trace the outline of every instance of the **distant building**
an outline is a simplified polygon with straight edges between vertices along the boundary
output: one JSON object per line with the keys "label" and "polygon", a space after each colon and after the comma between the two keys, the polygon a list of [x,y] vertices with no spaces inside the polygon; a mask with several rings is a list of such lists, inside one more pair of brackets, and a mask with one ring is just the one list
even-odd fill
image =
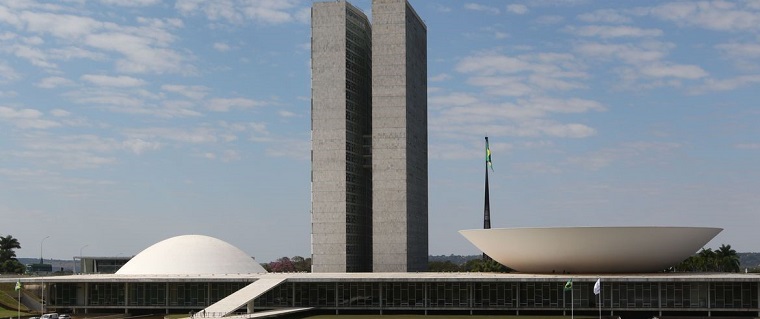
{"label": "distant building", "polygon": [[428,245],[427,196],[427,111],[426,26],[406,0],[373,0],[373,25],[361,11],[345,1],[314,3],[312,10],[312,264],[313,272],[390,272],[421,271],[427,268]]}
{"label": "distant building", "polygon": [[52,272],[52,265],[50,264],[45,264],[42,263],[38,264],[27,264],[26,267],[26,273],[29,274],[48,274]]}
{"label": "distant building", "polygon": [[74,257],[79,260],[78,268],[74,271],[83,274],[111,274],[115,273],[133,257],[120,257]]}

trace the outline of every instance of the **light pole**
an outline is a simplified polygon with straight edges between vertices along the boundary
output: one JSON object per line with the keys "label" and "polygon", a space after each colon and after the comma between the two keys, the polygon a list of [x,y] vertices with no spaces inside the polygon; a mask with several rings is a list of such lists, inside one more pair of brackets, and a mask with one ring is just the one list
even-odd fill
{"label": "light pole", "polygon": [[[45,297],[44,282],[45,281],[41,282],[41,315],[44,314],[45,310]],[[40,267],[42,267],[43,261],[42,249],[44,241],[51,236],[47,236],[41,240],[40,249]]]}
{"label": "light pole", "polygon": [[46,236],[41,240],[40,249],[40,265],[44,264],[43,263],[43,253],[42,255],[43,249],[43,244],[46,239],[50,237],[51,236]]}
{"label": "light pole", "polygon": [[82,267],[84,264],[82,260],[82,252],[85,247],[89,247],[88,246],[87,244],[80,248],[79,261],[80,259],[80,273],[84,272],[83,271]]}

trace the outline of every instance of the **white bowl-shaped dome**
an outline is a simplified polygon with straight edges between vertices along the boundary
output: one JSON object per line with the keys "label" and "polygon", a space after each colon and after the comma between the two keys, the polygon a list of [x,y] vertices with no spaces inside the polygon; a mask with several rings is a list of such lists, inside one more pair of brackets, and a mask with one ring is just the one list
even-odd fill
{"label": "white bowl-shaped dome", "polygon": [[182,235],[161,241],[147,248],[135,256],[117,271],[117,275],[197,275],[220,274],[266,273],[265,269],[252,258],[236,247],[224,241],[212,237],[200,235]]}
{"label": "white bowl-shaped dome", "polygon": [[509,228],[464,230],[458,231],[478,248],[496,261],[517,271],[533,273],[638,273],[662,271],[681,262],[696,252],[720,232],[722,228],[682,227],[558,227],[556,228]]}

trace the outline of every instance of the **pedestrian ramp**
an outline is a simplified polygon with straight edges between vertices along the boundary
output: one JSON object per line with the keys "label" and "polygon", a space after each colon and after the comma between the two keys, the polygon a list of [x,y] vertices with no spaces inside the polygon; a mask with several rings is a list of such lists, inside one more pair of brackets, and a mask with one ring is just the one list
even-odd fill
{"label": "pedestrian ramp", "polygon": [[227,316],[223,319],[252,319],[272,317],[287,314],[306,311],[313,309],[313,307],[305,307],[303,308],[290,308],[264,311],[247,314],[235,315]]}
{"label": "pedestrian ramp", "polygon": [[[268,278],[266,279],[259,279],[204,309],[203,311],[196,313],[194,317],[209,317],[214,318],[225,317],[246,305],[251,301],[285,281],[285,278]],[[252,318],[251,314],[247,314],[245,318]]]}

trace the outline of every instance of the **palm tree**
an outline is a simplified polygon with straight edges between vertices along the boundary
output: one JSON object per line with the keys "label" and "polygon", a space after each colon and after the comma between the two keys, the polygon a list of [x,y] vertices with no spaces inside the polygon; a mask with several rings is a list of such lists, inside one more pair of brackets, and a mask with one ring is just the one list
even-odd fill
{"label": "palm tree", "polygon": [[717,271],[716,255],[714,251],[710,248],[704,248],[698,253],[699,263],[699,270],[705,272]]}
{"label": "palm tree", "polygon": [[10,235],[4,237],[0,236],[0,264],[8,260],[16,260],[16,255],[14,249],[20,249],[21,247],[19,241],[15,238]]}
{"label": "palm tree", "polygon": [[716,250],[715,255],[719,270],[723,272],[740,272],[740,260],[738,255],[736,251],[732,249],[730,245],[723,244]]}

